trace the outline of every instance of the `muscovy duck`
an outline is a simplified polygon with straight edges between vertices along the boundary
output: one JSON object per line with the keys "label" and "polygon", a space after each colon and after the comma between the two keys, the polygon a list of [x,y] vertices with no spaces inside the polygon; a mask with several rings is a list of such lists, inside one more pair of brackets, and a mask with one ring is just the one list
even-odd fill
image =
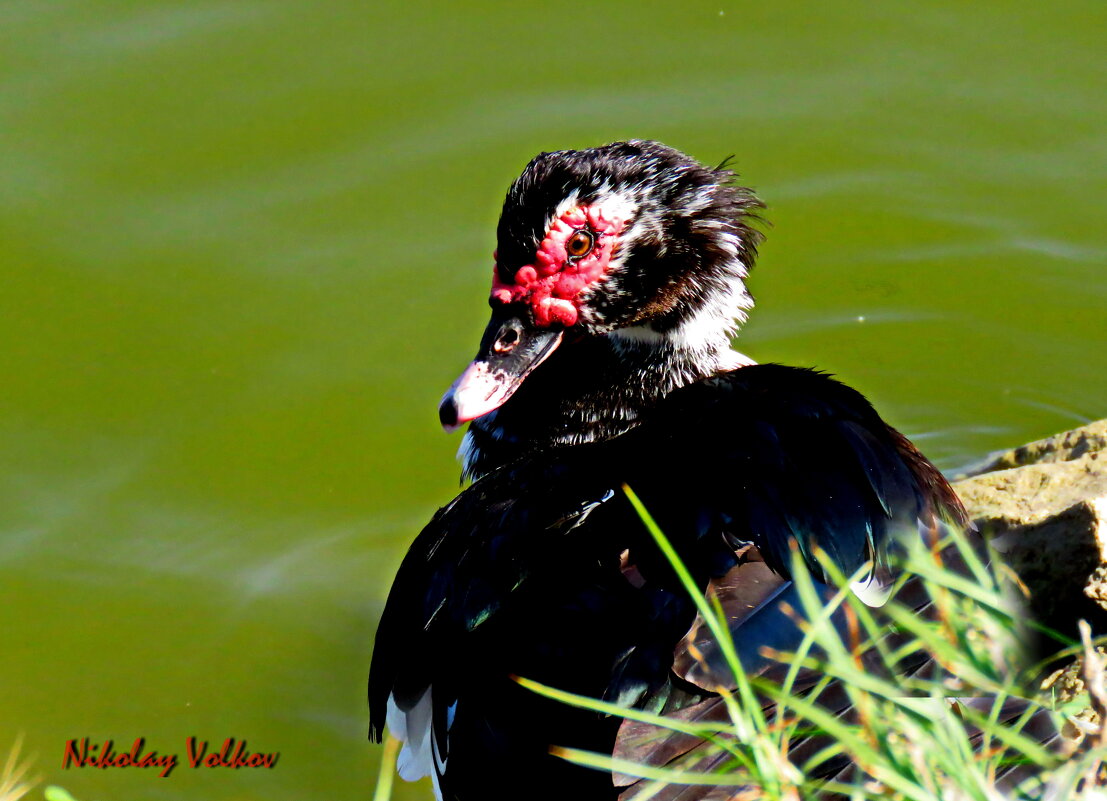
{"label": "muscovy duck", "polygon": [[472,484],[437,514],[415,540],[399,569],[378,629],[369,682],[371,736],[379,741],[385,726],[404,742],[397,767],[403,779],[431,776],[437,797],[457,801],[526,798],[590,800],[634,795],[605,772],[584,769],[549,754],[554,745],[663,761],[694,746],[635,751],[631,725],[539,696],[512,681],[518,675],[579,694],[669,714],[711,701],[720,678],[711,674],[711,645],[696,625],[696,609],[621,489],[630,486],[658,521],[705,592],[709,584],[727,608],[744,665],[758,670],[762,646],[793,648],[799,632],[785,612],[791,547],[798,547],[819,576],[813,550],[820,547],[848,574],[870,569],[852,588],[867,604],[880,605],[891,580],[885,548],[897,538],[935,530],[944,519],[963,523],[963,508],[941,474],[857,392],[814,370],[758,363],[732,350],[730,340],[754,303],[744,283],[762,237],[754,225],[763,204],[723,166],[712,169],[657,141],[627,141],[584,150],[542,153],[530,162],[508,192],[498,227],[489,322],[475,358],[441,401],[440,420],[448,430],[470,423],[458,455]]}

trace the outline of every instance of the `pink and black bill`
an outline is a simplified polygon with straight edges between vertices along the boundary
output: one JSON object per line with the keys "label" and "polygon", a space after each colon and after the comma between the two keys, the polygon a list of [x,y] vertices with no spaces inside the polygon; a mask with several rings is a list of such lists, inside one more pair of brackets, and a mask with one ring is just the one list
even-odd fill
{"label": "pink and black bill", "polygon": [[494,314],[483,336],[478,354],[445,394],[439,406],[439,415],[442,426],[448,431],[497,409],[519,388],[528,375],[552,354],[562,340],[563,330],[541,329],[528,324],[518,317],[505,318]]}

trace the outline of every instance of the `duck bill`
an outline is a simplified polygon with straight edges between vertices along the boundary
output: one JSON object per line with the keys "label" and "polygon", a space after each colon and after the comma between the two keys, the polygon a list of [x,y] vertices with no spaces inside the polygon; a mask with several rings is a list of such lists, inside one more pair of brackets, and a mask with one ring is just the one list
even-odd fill
{"label": "duck bill", "polygon": [[485,332],[477,358],[469,365],[444,395],[439,407],[440,422],[447,432],[455,431],[463,424],[496,410],[514,394],[530,373],[549,357],[562,341],[563,331],[537,329],[514,317],[505,321],[493,318]]}

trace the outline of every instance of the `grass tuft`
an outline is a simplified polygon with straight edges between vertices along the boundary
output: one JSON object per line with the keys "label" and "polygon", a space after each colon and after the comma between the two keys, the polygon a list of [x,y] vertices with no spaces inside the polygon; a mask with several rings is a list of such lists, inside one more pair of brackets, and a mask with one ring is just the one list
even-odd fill
{"label": "grass tuft", "polygon": [[[595,711],[651,724],[663,732],[698,734],[708,742],[695,758],[663,765],[640,765],[606,755],[559,748],[555,753],[571,762],[640,778],[650,783],[636,798],[646,799],[668,785],[712,785],[737,788],[734,796],[774,801],[826,798],[895,801],[1097,800],[1107,752],[1107,732],[1094,721],[1081,723],[1090,734],[1078,747],[1058,736],[1081,702],[1060,703],[1037,692],[1024,665],[1018,584],[998,561],[982,558],[963,533],[950,530],[934,550],[918,542],[904,555],[899,586],[911,579],[921,582],[931,606],[925,616],[894,599],[878,610],[869,609],[848,588],[865,572],[846,577],[824,553],[815,555],[835,592],[828,604],[796,548],[790,570],[803,608],[791,611],[805,636],[795,653],[767,653],[782,664],[783,681],[746,675],[722,610],[701,592],[670,543],[631,489],[624,488],[634,508],[696,603],[703,623],[716,638],[731,675],[730,687],[717,687],[730,719],[722,723],[691,724],[574,695],[521,678],[521,683],[540,694]],[[1089,659],[1086,669],[1093,707],[1107,704],[1102,678],[1103,665]],[[797,691],[797,678],[810,670],[824,676],[811,689]],[[831,688],[848,698],[850,713],[824,702]],[[806,740],[809,747],[801,760],[790,757],[794,746]],[[928,667],[910,672],[903,668],[926,656]],[[1088,635],[1084,646],[1074,653],[1095,654]],[[847,622],[844,633],[832,623],[835,615]]]}
{"label": "grass tuft", "polygon": [[[634,801],[647,801],[671,785],[732,787],[730,798],[764,801],[838,800],[867,801],[1103,801],[1107,762],[1107,689],[1103,681],[1107,663],[1084,625],[1082,644],[1055,637],[1066,647],[1049,661],[1026,667],[1020,643],[1026,642],[1019,581],[1000,561],[982,557],[964,533],[950,529],[933,549],[919,542],[906,547],[896,591],[910,580],[920,583],[930,604],[925,615],[893,598],[877,611],[866,606],[848,588],[866,572],[847,577],[823,552],[814,554],[834,593],[821,592],[798,548],[793,550],[791,572],[801,606],[788,611],[804,635],[795,652],[764,652],[780,664],[771,679],[746,673],[719,600],[702,592],[670,542],[629,486],[626,495],[698,608],[700,621],[714,635],[728,672],[726,684],[715,687],[727,716],[713,721],[680,720],[570,693],[518,676],[521,686],[560,702],[656,727],[659,737],[690,734],[706,742],[694,754],[655,766],[571,748],[553,748],[553,754],[577,764],[641,779]],[[1082,657],[1083,691],[1063,697],[1036,691],[1036,675],[1062,657]],[[398,741],[389,737],[373,801],[390,798]]]}
{"label": "grass tuft", "polygon": [[18,801],[28,794],[38,781],[33,778],[27,778],[32,764],[32,759],[25,759],[21,758],[22,742],[21,736],[12,746],[4,763],[0,770],[0,801]]}

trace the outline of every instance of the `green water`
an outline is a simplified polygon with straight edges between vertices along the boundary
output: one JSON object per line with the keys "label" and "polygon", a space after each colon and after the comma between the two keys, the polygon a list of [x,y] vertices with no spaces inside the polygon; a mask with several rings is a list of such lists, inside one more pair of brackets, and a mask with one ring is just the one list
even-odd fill
{"label": "green water", "polygon": [[[1107,414],[1107,67],[1107,3],[1056,2],[743,3],[529,5],[208,0],[188,3],[2,0],[0,29],[0,756],[21,732],[42,776],[86,801],[368,798],[380,749],[366,745],[365,683],[375,622],[406,542],[457,487],[456,440],[437,430],[435,402],[472,353],[484,321],[495,220],[506,185],[535,152],[635,136],[658,138],[710,162],[737,153],[736,166],[769,203],[773,226],[751,286],[761,302],[738,345],[756,359],[822,366],[858,387],[945,467]],[[61,770],[65,739],[87,736],[181,754],[189,736],[247,738],[250,749],[282,753],[275,770],[240,770]],[[398,799],[426,798],[426,788],[403,785]]]}

